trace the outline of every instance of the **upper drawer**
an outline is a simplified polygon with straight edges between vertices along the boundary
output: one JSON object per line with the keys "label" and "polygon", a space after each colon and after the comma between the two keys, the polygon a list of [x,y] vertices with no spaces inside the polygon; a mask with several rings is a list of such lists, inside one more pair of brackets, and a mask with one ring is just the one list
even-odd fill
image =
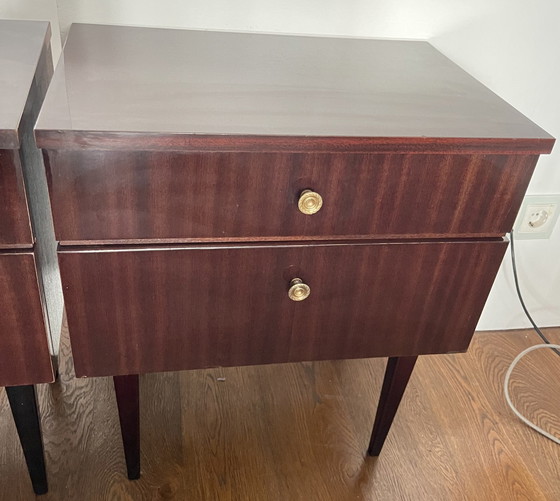
{"label": "upper drawer", "polygon": [[36,271],[34,255],[32,251],[22,253],[10,252],[0,253],[0,386],[12,386],[53,382],[53,374],[45,324]]}
{"label": "upper drawer", "polygon": [[33,242],[24,185],[23,176],[18,154],[18,150],[6,150],[0,149],[0,248],[7,247],[31,246]]}
{"label": "upper drawer", "polygon": [[[498,236],[510,230],[537,160],[535,155],[502,155],[255,153],[214,153],[89,151],[47,151],[47,163],[57,239],[63,242],[149,240],[188,241],[271,240],[308,238]],[[298,203],[301,193],[308,188],[322,196],[322,208],[311,216],[300,212]]]}

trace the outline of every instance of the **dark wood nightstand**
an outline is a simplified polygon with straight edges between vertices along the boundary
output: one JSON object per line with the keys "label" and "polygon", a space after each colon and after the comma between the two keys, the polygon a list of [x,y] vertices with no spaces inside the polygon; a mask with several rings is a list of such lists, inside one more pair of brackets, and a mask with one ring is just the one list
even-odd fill
{"label": "dark wood nightstand", "polygon": [[41,494],[47,491],[47,485],[39,418],[33,384],[52,382],[54,378],[51,356],[56,360],[62,317],[63,302],[56,257],[56,249],[46,181],[41,152],[34,146],[33,127],[52,74],[52,60],[50,50],[50,28],[47,22],[0,21],[0,197],[0,386],[5,386],[35,493]]}
{"label": "dark wood nightstand", "polygon": [[388,356],[389,360],[369,452],[379,454],[418,355],[466,351],[506,248],[505,233],[511,228],[540,153],[549,153],[555,140],[425,42],[391,41],[73,25],[39,120],[35,135],[45,154],[76,375],[81,376],[114,376],[130,479],[139,477],[138,373],[269,363]]}

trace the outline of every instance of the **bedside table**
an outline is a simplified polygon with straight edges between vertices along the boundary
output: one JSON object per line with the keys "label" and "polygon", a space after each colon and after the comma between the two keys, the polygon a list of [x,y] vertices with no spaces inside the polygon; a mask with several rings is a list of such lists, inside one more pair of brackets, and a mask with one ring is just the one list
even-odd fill
{"label": "bedside table", "polygon": [[550,152],[554,139],[423,41],[413,42],[73,25],[38,122],[35,136],[45,155],[76,376],[114,376],[129,477],[139,477],[138,375],[146,372],[363,357],[389,357],[369,453],[379,454],[418,355],[466,351],[508,243],[503,237],[512,226],[539,155]]}
{"label": "bedside table", "polygon": [[5,387],[35,493],[40,494],[47,492],[47,484],[39,419],[34,384],[52,382],[54,378],[51,355],[56,358],[61,325],[63,304],[46,179],[40,150],[36,148],[33,137],[33,127],[52,74],[52,60],[50,50],[50,28],[48,22],[8,21],[0,20],[0,66],[2,70],[0,78],[0,385]]}

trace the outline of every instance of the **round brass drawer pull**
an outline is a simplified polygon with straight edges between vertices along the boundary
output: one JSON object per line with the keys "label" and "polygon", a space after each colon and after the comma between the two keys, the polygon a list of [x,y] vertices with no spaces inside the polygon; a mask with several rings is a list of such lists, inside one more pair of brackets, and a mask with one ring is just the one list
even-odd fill
{"label": "round brass drawer pull", "polygon": [[304,283],[302,279],[298,278],[293,278],[290,283],[290,287],[288,291],[288,295],[291,300],[296,301],[302,301],[309,297],[310,293],[310,287]]}
{"label": "round brass drawer pull", "polygon": [[311,215],[317,213],[321,209],[323,202],[321,195],[311,190],[307,189],[302,192],[299,199],[298,203],[298,207],[300,211],[304,214]]}

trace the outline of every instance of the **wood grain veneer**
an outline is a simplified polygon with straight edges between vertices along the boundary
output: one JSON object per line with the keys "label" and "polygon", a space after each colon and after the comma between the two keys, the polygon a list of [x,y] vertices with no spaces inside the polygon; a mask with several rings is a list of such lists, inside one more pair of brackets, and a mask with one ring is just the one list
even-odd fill
{"label": "wood grain veneer", "polygon": [[[471,147],[480,148],[489,140],[496,141],[502,149],[518,140],[521,145],[544,152],[552,148],[553,138],[425,42],[176,30],[74,24],[70,29],[64,52],[56,72],[37,126],[37,135],[40,147],[110,147],[105,134],[140,133],[142,143],[154,138],[168,148],[178,140],[187,149],[189,141],[208,135],[212,145],[224,134],[222,146],[239,149],[237,138],[246,143],[253,136],[288,143],[290,152],[316,138],[335,138],[330,147],[336,147],[336,138],[351,147],[351,138],[362,138],[367,144],[373,138],[405,138],[399,147],[409,139],[421,147],[423,137],[469,139]],[[134,141],[134,136],[124,137],[124,142]]]}
{"label": "wood grain veneer", "polygon": [[0,248],[23,247],[32,247],[33,241],[29,216],[22,170],[18,150],[12,150],[0,149]]}
{"label": "wood grain veneer", "polygon": [[[538,157],[533,155],[461,155],[230,153],[129,152],[119,151],[51,151],[45,155],[53,207],[57,239],[65,244],[103,243],[131,241],[222,241],[341,238],[407,238],[479,236],[500,236],[511,229]],[[319,192],[324,200],[323,209],[311,216],[302,214],[297,207],[298,196],[307,187]]]}
{"label": "wood grain veneer", "polygon": [[5,386],[25,385],[49,382],[54,380],[46,334],[34,256],[32,252],[11,252],[0,254],[0,385]]}
{"label": "wood grain veneer", "polygon": [[62,144],[64,150],[126,150],[209,152],[249,152],[346,153],[419,153],[500,154],[542,154],[550,153],[555,142],[553,138],[528,139],[494,138],[480,138],[386,137],[318,136],[225,135],[211,135],[147,133],[52,130],[36,129],[37,142],[43,149],[60,149]]}
{"label": "wood grain veneer", "polygon": [[[203,248],[151,249],[94,251],[65,249],[59,254],[77,376],[100,376],[224,366],[380,356],[398,356],[466,350],[507,244],[498,241],[441,243],[248,246]],[[311,297],[300,303],[293,303],[287,296],[288,282],[298,276],[311,286]]]}

